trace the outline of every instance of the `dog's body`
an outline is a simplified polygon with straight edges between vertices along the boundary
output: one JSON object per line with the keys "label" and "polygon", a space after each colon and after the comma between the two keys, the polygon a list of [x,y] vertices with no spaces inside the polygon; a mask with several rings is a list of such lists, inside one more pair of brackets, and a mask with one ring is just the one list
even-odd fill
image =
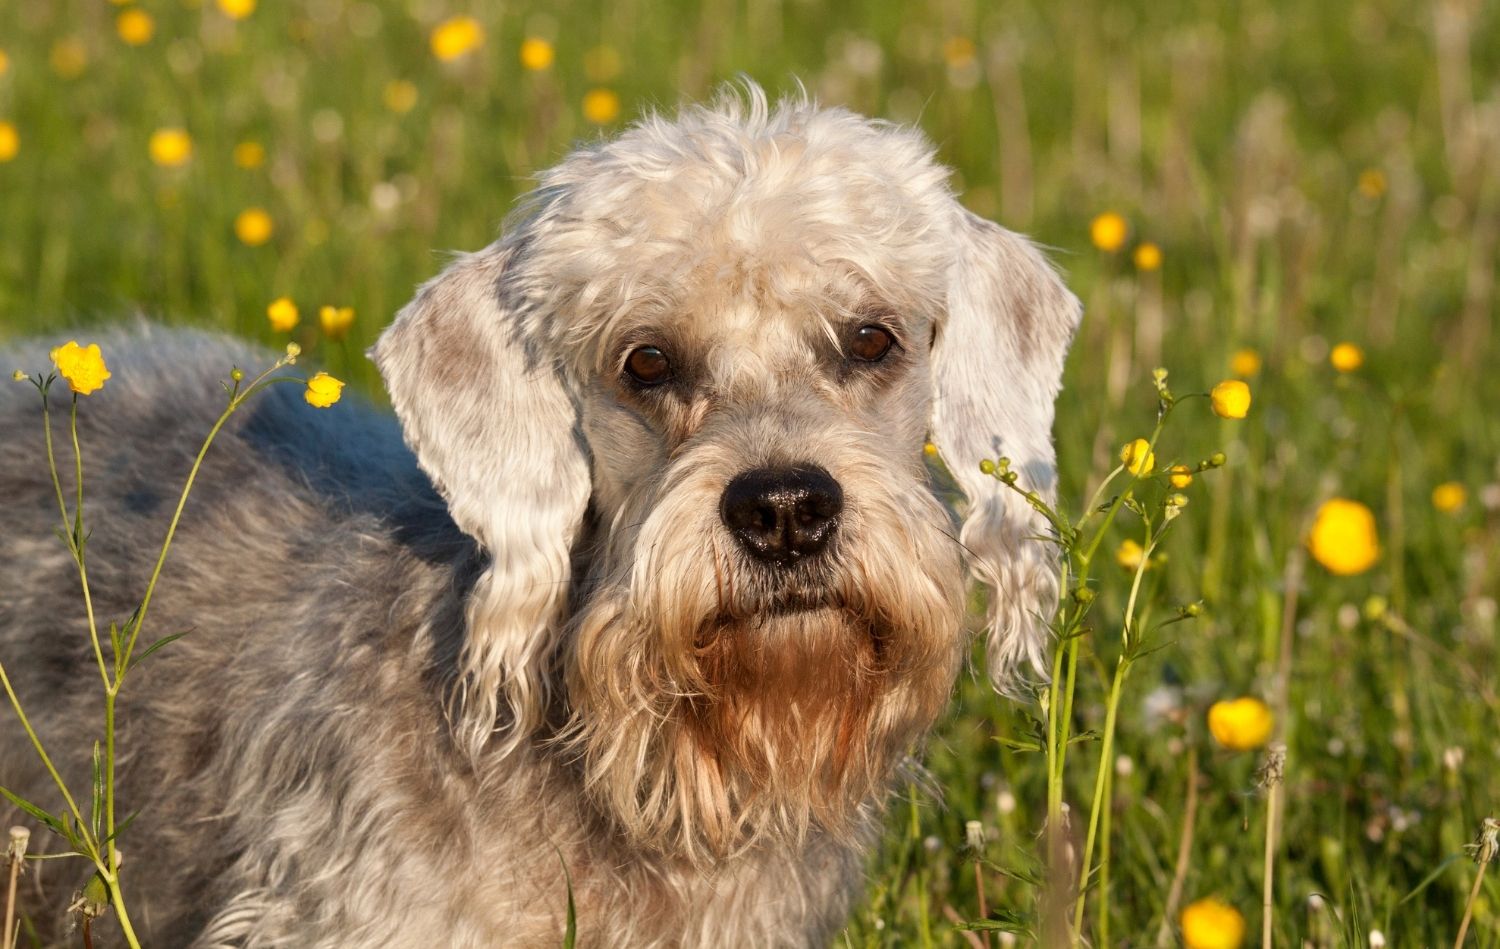
{"label": "dog's body", "polygon": [[[795,102],[770,112],[753,89],[749,100],[644,123],[615,142],[580,151],[545,177],[524,218],[493,247],[461,259],[420,293],[374,350],[402,424],[349,403],[320,414],[277,386],[232,421],[205,462],[153,605],[147,637],[192,629],[133,671],[124,691],[120,814],[141,810],[123,838],[127,905],[157,944],[331,946],[554,945],[563,933],[570,875],[582,942],[595,945],[818,945],[844,920],[891,781],[944,704],[965,651],[962,551],[920,460],[929,430],[970,501],[961,534],[970,568],[994,589],[988,647],[996,680],[1037,657],[1054,588],[1036,514],[976,468],[980,457],[1008,456],[1028,487],[1051,490],[1051,407],[1077,304],[1028,244],[958,209],[919,135]],[[114,379],[80,409],[94,607],[103,619],[124,618],[141,592],[177,490],[218,407],[216,380],[267,357],[197,335],[150,333],[104,340]],[[16,385],[1,399],[0,657],[71,782],[85,788],[98,703],[75,571],[52,531],[60,519],[43,460],[34,392]],[[49,784],[9,715],[0,718],[0,783],[50,804]],[[58,917],[79,875],[53,864],[33,877]],[[39,368],[44,348],[11,356]]]}

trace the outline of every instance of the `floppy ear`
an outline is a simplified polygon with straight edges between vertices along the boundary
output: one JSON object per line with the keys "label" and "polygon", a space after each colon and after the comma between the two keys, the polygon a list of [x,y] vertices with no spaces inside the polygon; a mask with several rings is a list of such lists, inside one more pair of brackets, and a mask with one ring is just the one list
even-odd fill
{"label": "floppy ear", "polygon": [[948,308],[935,337],[932,358],[934,389],[932,436],[968,501],[959,538],[970,553],[970,570],[988,590],[987,649],[990,677],[999,690],[1010,692],[1029,667],[1041,677],[1046,677],[1045,647],[1057,592],[1057,549],[1048,539],[1051,525],[1014,491],[979,470],[981,460],[1008,457],[1021,489],[1035,491],[1050,503],[1054,499],[1056,477],[1052,430],[1054,406],[1067,349],[1081,316],[1081,306],[1040,252],[1026,239],[959,208],[948,290]]}
{"label": "floppy ear", "polygon": [[512,749],[538,725],[548,697],[546,666],[555,647],[569,588],[570,552],[590,494],[588,463],[574,400],[535,315],[526,311],[516,284],[517,245],[503,241],[459,259],[421,289],[370,351],[386,383],[406,440],[447,505],[455,523],[487,552],[491,562],[470,596],[454,724],[465,747],[478,755],[499,729],[508,727],[503,748]]}

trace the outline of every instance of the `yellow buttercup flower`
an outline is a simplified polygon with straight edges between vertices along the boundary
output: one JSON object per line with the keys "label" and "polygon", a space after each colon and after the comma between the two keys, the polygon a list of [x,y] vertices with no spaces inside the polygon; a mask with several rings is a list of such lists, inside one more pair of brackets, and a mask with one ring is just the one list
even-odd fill
{"label": "yellow buttercup flower", "polygon": [[596,88],[588,92],[583,99],[582,110],[585,118],[591,123],[598,125],[605,125],[615,121],[620,111],[620,99],[614,91],[603,88]]}
{"label": "yellow buttercup flower", "polygon": [[19,150],[20,138],[14,125],[8,122],[0,121],[0,163],[10,162],[15,157]]}
{"label": "yellow buttercup flower", "polygon": [[1378,198],[1384,194],[1387,189],[1387,178],[1383,171],[1373,168],[1369,168],[1362,171],[1358,177],[1357,188],[1364,197],[1372,199]]}
{"label": "yellow buttercup flower", "polygon": [[1115,558],[1118,565],[1124,569],[1134,571],[1140,568],[1144,560],[1145,554],[1144,548],[1137,542],[1131,539],[1125,539],[1116,550]]}
{"label": "yellow buttercup flower", "polygon": [[245,19],[253,13],[256,7],[256,0],[217,0],[216,5],[221,12],[228,17],[235,20]]}
{"label": "yellow buttercup flower", "polygon": [[1376,523],[1372,511],[1360,502],[1339,498],[1333,498],[1323,503],[1317,512],[1307,543],[1311,555],[1329,571],[1338,575],[1354,575],[1364,572],[1376,563],[1380,555]]}
{"label": "yellow buttercup flower", "polygon": [[1364,364],[1364,353],[1357,345],[1347,342],[1342,342],[1333,347],[1329,356],[1330,362],[1335,369],[1342,373],[1349,373],[1357,370]]}
{"label": "yellow buttercup flower", "polygon": [[336,307],[325,305],[320,308],[319,315],[319,321],[324,334],[333,339],[342,339],[354,322],[355,314],[353,307]]}
{"label": "yellow buttercup flower", "polygon": [[1455,481],[1450,481],[1437,485],[1432,491],[1431,500],[1434,507],[1439,511],[1445,513],[1453,513],[1463,507],[1467,500],[1467,491],[1463,484]]}
{"label": "yellow buttercup flower", "polygon": [[52,47],[49,56],[49,63],[56,74],[65,79],[75,79],[85,71],[88,61],[87,50],[81,39],[70,36],[58,40]]}
{"label": "yellow buttercup flower", "polygon": [[930,457],[936,457],[939,453],[936,445],[930,441],[923,444],[923,450],[924,454]]}
{"label": "yellow buttercup flower", "polygon": [[946,63],[951,67],[961,67],[966,66],[974,61],[976,54],[976,48],[972,40],[964,36],[954,36],[945,41],[943,48],[943,56]]}
{"label": "yellow buttercup flower", "polygon": [[341,391],[345,384],[324,372],[320,372],[307,380],[304,397],[307,402],[317,408],[327,408],[338,402],[341,396]]}
{"label": "yellow buttercup flower", "polygon": [[1274,720],[1270,708],[1262,701],[1253,697],[1243,697],[1237,699],[1217,702],[1209,709],[1207,720],[1209,729],[1215,740],[1225,748],[1236,751],[1252,750],[1265,744],[1271,736]]}
{"label": "yellow buttercup flower", "polygon": [[415,107],[418,100],[418,90],[415,84],[407,80],[398,80],[388,82],[383,91],[383,101],[387,109],[397,114],[405,114]]}
{"label": "yellow buttercup flower", "polygon": [[244,210],[234,220],[234,231],[241,242],[252,247],[263,245],[269,240],[274,232],[274,222],[269,213],[260,207],[252,207]]}
{"label": "yellow buttercup flower", "polygon": [[263,145],[255,141],[243,141],[235,145],[232,154],[232,159],[235,165],[241,169],[252,170],[260,167],[264,164],[266,157],[266,151]]}
{"label": "yellow buttercup flower", "polygon": [[1119,456],[1121,461],[1130,473],[1138,477],[1143,477],[1151,473],[1154,468],[1154,453],[1146,439],[1138,438],[1124,445]]}
{"label": "yellow buttercup flower", "polygon": [[0,76],[4,75],[9,71],[10,60],[8,55],[2,50],[0,50]]}
{"label": "yellow buttercup flower", "polygon": [[1205,898],[1193,902],[1182,911],[1179,921],[1186,949],[1237,949],[1242,944],[1247,926],[1242,915],[1232,907],[1214,898]]}
{"label": "yellow buttercup flower", "polygon": [[298,308],[290,298],[280,297],[271,303],[267,309],[267,317],[274,332],[287,332],[291,330],[298,324],[300,317]]}
{"label": "yellow buttercup flower", "polygon": [[1157,244],[1150,242],[1142,242],[1135,250],[1133,254],[1133,262],[1137,269],[1143,271],[1154,271],[1159,269],[1162,263],[1162,252]]}
{"label": "yellow buttercup flower", "polygon": [[188,162],[192,156],[193,144],[191,137],[184,129],[174,127],[157,129],[151,135],[148,142],[148,151],[152,161],[161,167],[178,167]]}
{"label": "yellow buttercup flower", "polygon": [[1230,361],[1230,371],[1232,375],[1242,378],[1250,378],[1259,374],[1262,366],[1262,360],[1260,355],[1256,350],[1249,348],[1242,348],[1232,355]]}
{"label": "yellow buttercup flower", "polygon": [[555,59],[555,51],[552,43],[537,37],[528,37],[522,43],[519,54],[521,63],[525,69],[533,71],[542,71],[551,67]]}
{"label": "yellow buttercup flower", "polygon": [[430,35],[430,47],[435,57],[444,62],[454,61],[481,47],[485,39],[485,33],[482,25],[475,18],[468,16],[456,16],[443,21],[436,26]]}
{"label": "yellow buttercup flower", "polygon": [[87,348],[81,347],[74,339],[50,351],[50,357],[57,367],[59,375],[67,381],[71,390],[82,395],[88,395],[102,387],[105,381],[111,377],[106,365],[99,346],[91,343]]}
{"label": "yellow buttercup flower", "polygon": [[1098,249],[1112,253],[1118,251],[1125,243],[1129,229],[1126,220],[1118,213],[1111,211],[1099,214],[1090,223],[1090,237],[1092,242]]}
{"label": "yellow buttercup flower", "polygon": [[1193,478],[1193,471],[1188,466],[1179,464],[1172,466],[1169,470],[1169,480],[1172,487],[1178,489],[1184,489],[1191,485]]}
{"label": "yellow buttercup flower", "polygon": [[1248,413],[1252,399],[1249,386],[1241,380],[1225,380],[1216,385],[1211,391],[1210,396],[1212,408],[1215,414],[1227,419],[1244,419]]}
{"label": "yellow buttercup flower", "polygon": [[146,12],[138,8],[130,8],[121,12],[116,19],[116,30],[121,40],[132,46],[143,46],[153,38],[155,28],[154,19]]}

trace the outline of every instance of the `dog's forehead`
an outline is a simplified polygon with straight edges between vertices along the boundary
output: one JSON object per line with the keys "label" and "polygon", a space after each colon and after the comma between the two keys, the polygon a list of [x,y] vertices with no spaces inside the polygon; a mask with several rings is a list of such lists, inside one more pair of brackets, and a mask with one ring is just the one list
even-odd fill
{"label": "dog's forehead", "polygon": [[805,319],[871,306],[927,315],[942,307],[952,250],[950,226],[955,207],[942,169],[920,133],[872,122],[843,110],[787,107],[767,116],[736,115],[732,110],[687,110],[674,121],[648,120],[615,140],[575,154],[543,178],[547,223],[534,254],[548,258],[546,272],[559,283],[555,293],[571,297],[572,334],[601,343],[642,318],[681,319],[682,312],[732,314],[753,301],[762,313],[798,314]]}

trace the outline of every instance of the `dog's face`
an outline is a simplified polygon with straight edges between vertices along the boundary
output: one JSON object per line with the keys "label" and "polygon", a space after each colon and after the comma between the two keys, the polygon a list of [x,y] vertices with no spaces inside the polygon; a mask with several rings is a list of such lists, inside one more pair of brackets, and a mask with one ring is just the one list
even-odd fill
{"label": "dog's face", "polygon": [[[1078,305],[1025,241],[962,212],[920,135],[796,102],[769,113],[754,89],[748,109],[733,101],[643,123],[613,142],[577,152],[547,175],[511,234],[427,284],[375,349],[409,440],[461,526],[494,558],[471,603],[457,729],[471,752],[506,751],[547,731],[549,751],[576,762],[587,791],[636,843],[703,860],[770,838],[799,838],[811,827],[842,834],[859,824],[899,758],[943,707],[964,652],[964,563],[991,588],[990,671],[1004,682],[1019,660],[1037,660],[1054,591],[1037,515],[976,470],[980,458],[1006,456],[1036,491],[1052,490],[1051,408]],[[922,450],[930,434],[968,497],[962,532],[932,493]]]}

